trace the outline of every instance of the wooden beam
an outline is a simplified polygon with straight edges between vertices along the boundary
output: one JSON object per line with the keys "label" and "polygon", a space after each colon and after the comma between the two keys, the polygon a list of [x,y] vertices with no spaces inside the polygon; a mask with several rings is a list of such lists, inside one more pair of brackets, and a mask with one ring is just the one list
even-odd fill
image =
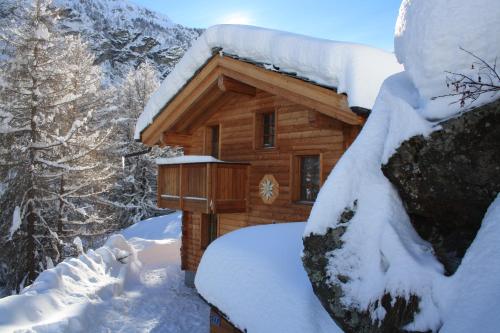
{"label": "wooden beam", "polygon": [[145,144],[150,146],[160,143],[163,139],[163,132],[168,131],[182,132],[188,128],[193,128],[192,123],[197,123],[201,115],[204,119],[204,110],[210,108],[223,94],[236,93],[252,95],[257,88],[275,95],[281,96],[295,103],[309,107],[330,117],[334,118],[351,125],[363,125],[363,119],[351,111],[347,102],[347,97],[329,89],[315,85],[293,77],[264,69],[252,64],[226,57],[214,56],[179,92],[159,113],[152,123],[141,134],[141,141]]}
{"label": "wooden beam", "polygon": [[232,92],[251,96],[255,96],[256,94],[256,88],[252,86],[243,83],[226,76],[222,75],[218,77],[218,86],[221,91],[226,92]]}
{"label": "wooden beam", "polygon": [[192,139],[191,135],[183,134],[168,132],[164,132],[163,135],[162,144],[166,146],[181,146],[187,148],[191,147],[191,139]]}
{"label": "wooden beam", "polygon": [[224,93],[217,101],[205,109],[192,123],[186,124],[187,125],[184,129],[187,133],[191,134],[195,131],[206,122],[209,118],[225,104],[236,96],[234,93]]}
{"label": "wooden beam", "polygon": [[204,95],[195,103],[192,104],[189,109],[185,110],[184,114],[178,118],[175,122],[172,123],[172,130],[179,132],[185,132],[186,128],[187,128],[200,117],[202,117],[206,114],[206,110],[212,106],[215,103],[224,95],[224,92],[217,88],[215,84],[210,89],[206,90]]}
{"label": "wooden beam", "polygon": [[346,96],[326,88],[321,87],[283,74],[267,70],[248,63],[227,57],[219,59],[219,64],[223,74],[236,80],[273,94],[281,96],[299,104],[310,107],[320,112],[349,124],[354,125],[358,125],[363,123],[363,119],[351,111],[348,105]]}
{"label": "wooden beam", "polygon": [[169,129],[171,125],[189,106],[197,101],[204,93],[207,88],[216,83],[220,73],[218,66],[219,57],[217,56],[211,59],[203,68],[199,73],[194,76],[190,82],[185,85],[179,92],[158,114],[154,120],[141,134],[141,141],[147,145],[154,145],[160,142],[164,131]]}

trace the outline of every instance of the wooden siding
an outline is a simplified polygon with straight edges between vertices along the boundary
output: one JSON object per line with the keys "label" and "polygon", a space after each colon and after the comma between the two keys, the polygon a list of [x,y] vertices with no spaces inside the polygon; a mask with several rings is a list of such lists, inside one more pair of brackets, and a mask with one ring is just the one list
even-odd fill
{"label": "wooden siding", "polygon": [[228,321],[222,313],[212,306],[211,305],[210,314],[210,333],[242,333],[242,331],[235,327],[232,323]]}
{"label": "wooden siding", "polygon": [[[243,227],[262,224],[301,221],[307,221],[312,205],[294,201],[296,189],[298,185],[296,159],[302,155],[319,155],[321,166],[321,184],[325,181],[331,170],[346,149],[352,142],[360,130],[360,126],[349,125],[319,112],[286,99],[257,89],[256,96],[233,95],[199,127],[192,130],[192,136],[185,153],[191,155],[206,155],[210,148],[207,139],[207,132],[210,126],[220,125],[220,158],[225,161],[249,162],[247,204],[246,212],[237,214],[219,214],[218,232],[219,236]],[[183,246],[186,250],[182,266],[191,271],[195,271],[203,252],[200,245],[201,235],[201,214],[192,214],[191,225],[186,227],[189,233],[183,236]],[[270,148],[260,147],[260,141],[256,137],[257,113],[270,110],[276,110],[276,147]],[[259,196],[259,183],[266,174],[272,174],[279,183],[279,197],[271,204],[265,204]],[[244,184],[224,184],[218,183],[214,186],[220,199],[235,197],[235,191]],[[217,173],[236,172],[220,168]]]}
{"label": "wooden siding", "polygon": [[181,259],[181,269],[189,271],[196,271],[202,256],[203,251],[201,247],[202,244],[201,239],[201,226],[202,214],[184,211],[182,221],[182,236]]}
{"label": "wooden siding", "polygon": [[[284,99],[259,90],[256,97],[239,96],[229,101],[205,123],[208,125],[221,124],[221,159],[227,161],[246,161],[251,163],[249,178],[249,207],[247,217],[247,225],[289,221],[303,221],[307,219],[311,206],[294,203],[292,199],[292,181],[293,157],[297,154],[320,154],[322,163],[322,181],[324,181],[344,151],[346,146],[344,132],[350,132],[358,131],[358,127],[345,124],[330,117],[325,116],[318,112]],[[267,149],[255,146],[255,114],[262,110],[276,109],[276,148]],[[265,174],[272,174],[280,184],[280,194],[276,201],[271,205],[264,204],[260,198],[258,186],[260,181]],[[193,133],[193,141],[187,154],[204,154],[206,150],[204,140],[206,127],[201,127]]]}
{"label": "wooden siding", "polygon": [[205,213],[236,213],[246,211],[247,204],[248,182],[248,172],[249,168],[248,164],[236,163],[194,163],[188,164],[160,165],[158,173],[158,205],[163,208],[179,209],[187,211]]}

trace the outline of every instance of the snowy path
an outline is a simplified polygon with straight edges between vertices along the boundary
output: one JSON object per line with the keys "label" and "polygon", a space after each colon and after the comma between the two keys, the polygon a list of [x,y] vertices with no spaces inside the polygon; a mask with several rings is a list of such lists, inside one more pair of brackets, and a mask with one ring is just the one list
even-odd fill
{"label": "snowy path", "polygon": [[[140,222],[126,229],[119,235],[110,238],[104,247],[60,264],[53,268],[42,273],[30,288],[25,289],[21,295],[0,298],[0,333],[13,332],[72,332],[128,332],[200,333],[209,331],[209,307],[203,302],[194,289],[186,287],[183,282],[183,273],[180,269],[180,213],[174,213],[169,215]],[[122,263],[118,258],[125,256],[126,263]]]}
{"label": "snowy path", "polygon": [[182,272],[178,266],[171,266],[167,267],[151,267],[143,268],[140,278],[141,283],[138,287],[125,291],[122,295],[115,297],[104,303],[90,307],[86,314],[88,326],[83,327],[83,331],[102,332],[177,332],[181,333],[188,332],[208,332],[208,320],[209,312],[208,307],[199,297],[194,290],[184,286]]}

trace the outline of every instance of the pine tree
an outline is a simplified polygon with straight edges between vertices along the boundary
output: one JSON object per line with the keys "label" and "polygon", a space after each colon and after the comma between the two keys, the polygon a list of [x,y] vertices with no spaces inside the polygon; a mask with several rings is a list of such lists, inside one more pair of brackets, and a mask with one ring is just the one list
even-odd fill
{"label": "pine tree", "polygon": [[58,204],[57,227],[57,234],[67,243],[72,243],[73,237],[79,237],[90,243],[117,228],[115,209],[101,202],[102,194],[108,192],[115,181],[115,166],[116,162],[109,158],[109,151],[113,148],[115,127],[110,125],[115,111],[110,107],[114,93],[114,89],[104,89],[101,82],[102,78],[101,68],[94,65],[95,59],[88,47],[79,37],[65,37],[68,86],[68,96],[72,101],[68,106],[65,114],[56,121],[58,130],[66,133],[72,130],[70,126],[79,120],[79,127],[65,144],[60,147],[58,152],[61,157],[63,172],[55,179]]}
{"label": "pine tree", "polygon": [[0,199],[1,234],[0,245],[4,251],[0,252],[0,260],[8,266],[6,279],[10,290],[18,290],[35,279],[38,273],[54,262],[59,262],[67,255],[66,246],[74,235],[82,233],[82,226],[89,233],[99,230],[102,234],[102,227],[87,227],[93,224],[101,225],[113,215],[113,210],[93,204],[113,181],[113,168],[107,164],[104,154],[110,146],[109,139],[113,129],[109,126],[112,115],[107,106],[109,95],[107,90],[102,88],[100,69],[93,65],[94,60],[87,47],[78,37],[62,37],[54,27],[57,14],[52,8],[50,0],[34,0],[29,8],[19,7],[17,15],[22,21],[18,29],[9,31],[1,37],[13,48],[12,57],[1,67],[0,96],[0,173],[6,177]]}
{"label": "pine tree", "polygon": [[122,157],[123,161],[122,179],[116,184],[116,192],[120,194],[115,199],[120,202],[123,208],[122,221],[126,225],[166,212],[157,208],[156,197],[156,176],[157,170],[155,162],[155,158],[162,156],[171,156],[177,153],[169,148],[162,149],[158,148],[152,149],[145,147],[142,143],[134,141],[134,128],[137,118],[144,109],[150,96],[159,86],[158,76],[153,66],[147,62],[142,64],[136,69],[129,72],[120,88],[120,107],[122,114],[119,123],[119,139],[117,151]]}

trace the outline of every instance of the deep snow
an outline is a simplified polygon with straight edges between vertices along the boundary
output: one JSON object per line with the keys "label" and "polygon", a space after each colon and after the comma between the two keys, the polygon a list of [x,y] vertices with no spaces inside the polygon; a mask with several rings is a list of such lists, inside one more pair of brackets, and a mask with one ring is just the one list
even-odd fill
{"label": "deep snow", "polygon": [[204,254],[196,275],[195,284],[198,291],[208,302],[215,305],[224,313],[241,329],[245,329],[249,332],[298,332],[331,333],[342,332],[335,324],[314,294],[300,258],[302,247],[301,237],[305,223],[286,223],[279,224],[249,227],[237,230],[215,240],[207,249]]}
{"label": "deep snow", "polygon": [[[493,204],[475,240],[469,249],[458,271],[450,279],[444,276],[442,266],[433,255],[432,247],[418,236],[412,226],[397,192],[381,171],[381,165],[386,162],[404,140],[418,134],[427,135],[440,127],[436,121],[464,112],[459,103],[451,104],[449,99],[431,101],[432,97],[448,92],[445,81],[445,69],[468,74],[472,59],[460,54],[459,45],[490,60],[499,55],[500,7],[497,0],[481,0],[477,2],[440,0],[432,1],[405,0],[402,4],[396,30],[395,46],[397,58],[404,64],[405,71],[389,77],[383,84],[370,116],[356,140],[344,154],[325,182],[312,209],[304,234],[323,234],[339,225],[339,218],[346,207],[353,207],[356,200],[356,212],[342,238],[343,247],[327,254],[329,272],[333,283],[339,273],[348,277],[349,283],[339,283],[344,295],[341,300],[345,306],[369,311],[374,320],[385,318],[385,309],[373,306],[386,293],[407,298],[411,294],[420,297],[419,312],[407,329],[423,331],[440,329],[444,332],[469,332],[475,329],[484,332],[497,332],[500,325],[500,294],[498,255],[500,237],[496,231],[500,223],[497,201]],[[496,95],[487,94],[473,105],[478,105],[500,97]]]}
{"label": "deep snow", "polygon": [[182,272],[180,268],[180,212],[168,215],[140,222],[126,229],[120,234],[111,236],[105,245],[95,251],[91,250],[77,258],[67,260],[53,268],[43,272],[32,285],[26,288],[21,294],[0,299],[0,332],[180,332],[208,332],[209,307],[197,296],[195,291],[184,286]]}
{"label": "deep snow", "polygon": [[271,69],[278,68],[283,72],[293,73],[317,83],[338,89],[338,93],[347,93],[349,105],[371,109],[383,80],[390,75],[399,72],[402,68],[397,62],[393,54],[368,46],[351,43],[331,41],[279,31],[250,26],[236,25],[218,25],[209,28],[197,39],[150,99],[137,122],[135,132],[135,138],[139,139],[141,133],[153,120],[160,111],[206,62],[213,54],[213,48],[221,48],[223,53],[240,57],[264,64]]}
{"label": "deep snow", "polygon": [[[404,0],[401,5],[400,11],[395,30],[395,50],[397,58],[404,66],[405,72],[418,91],[420,112],[428,118],[443,118],[454,114],[457,110],[457,104],[449,104],[456,101],[457,97],[443,98],[432,100],[432,97],[449,94],[450,90],[445,84],[446,71],[465,74],[473,78],[477,78],[479,65],[472,68],[472,64],[476,60],[465,52],[460,50],[460,47],[473,53],[492,65],[500,55],[500,5],[498,0],[476,0],[472,1],[460,0],[438,0],[430,1]],[[484,95],[468,107],[480,105],[498,98],[498,94],[489,93]],[[494,78],[495,83],[500,86],[500,79]],[[487,78],[482,70],[483,81],[487,82]]]}

